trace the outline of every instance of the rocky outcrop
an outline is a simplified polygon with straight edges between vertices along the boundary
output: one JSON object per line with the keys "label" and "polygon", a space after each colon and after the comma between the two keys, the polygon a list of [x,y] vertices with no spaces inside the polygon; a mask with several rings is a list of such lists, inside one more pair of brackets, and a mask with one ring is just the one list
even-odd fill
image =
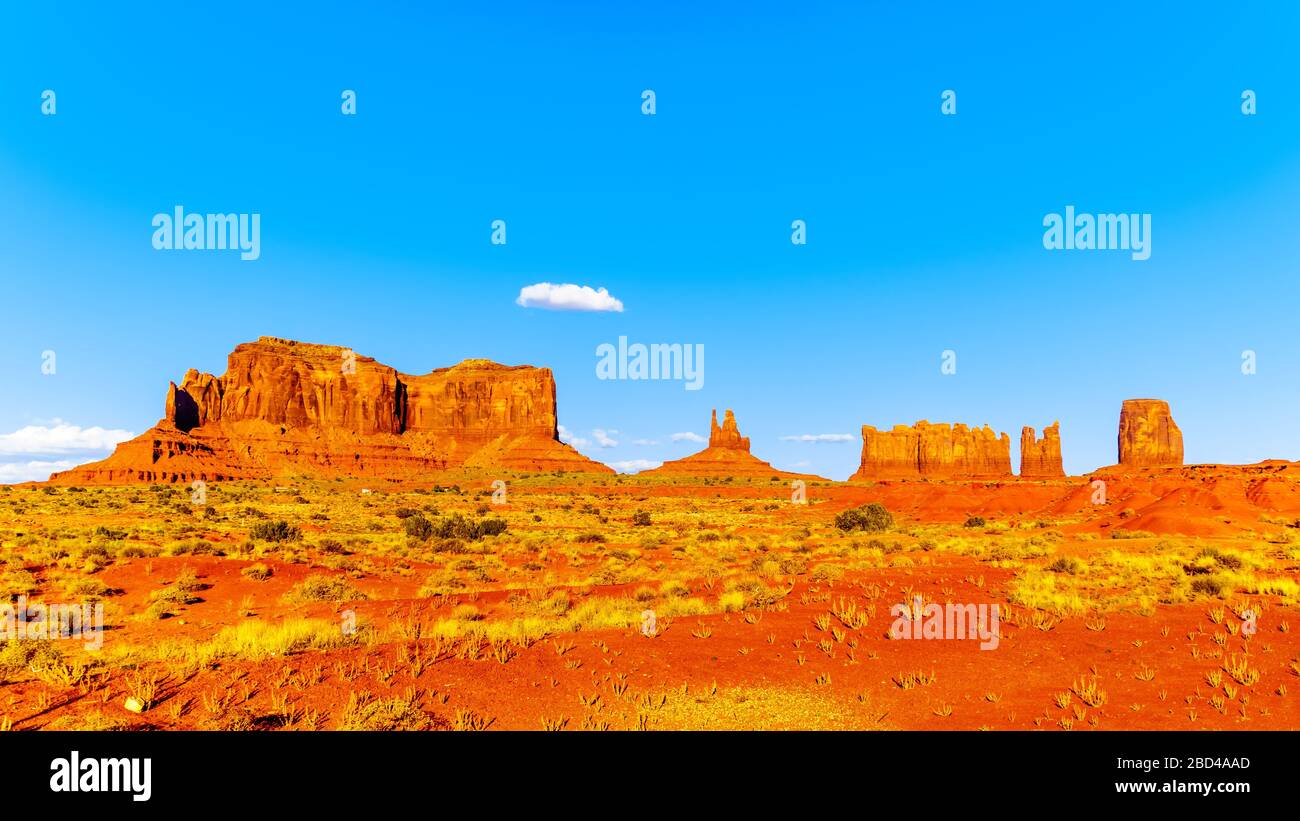
{"label": "rocky outcrop", "polygon": [[344,348],[264,337],[238,346],[229,356],[226,374],[219,377],[190,370],[179,385],[169,384],[164,417],[155,428],[120,446],[108,459],[51,476],[52,481],[71,483],[147,481],[151,482],[259,478],[295,473],[312,475],[417,478],[429,472],[460,466],[529,471],[612,472],[558,441],[555,384],[549,368],[511,367],[476,359],[421,375],[408,375]]}
{"label": "rocky outcrop", "polygon": [[712,413],[709,448],[721,448],[738,449],[749,453],[750,447],[750,440],[740,435],[734,414],[729,408],[725,412],[723,426],[718,426],[716,408]]}
{"label": "rocky outcrop", "polygon": [[868,424],[862,428],[863,445],[859,470],[850,478],[870,480],[894,478],[996,478],[1010,476],[1010,437],[1005,433],[997,434],[989,427],[971,428],[963,424],[932,424],[922,420],[912,426],[896,425],[891,431],[881,431]]}
{"label": "rocky outcrop", "polygon": [[1042,439],[1038,439],[1032,427],[1022,427],[1020,446],[1020,476],[1028,478],[1052,478],[1064,476],[1058,421],[1044,428]]}
{"label": "rocky outcrop", "polygon": [[750,438],[741,436],[733,413],[730,409],[725,411],[723,424],[718,426],[716,409],[712,415],[709,444],[704,450],[681,459],[666,462],[658,468],[643,471],[641,475],[675,475],[705,477],[796,478],[815,479],[820,477],[783,471],[750,454]]}
{"label": "rocky outcrop", "polygon": [[1177,466],[1183,464],[1184,454],[1182,434],[1172,417],[1168,403],[1162,400],[1148,399],[1128,399],[1123,402],[1119,421],[1118,444],[1118,460],[1120,465],[1132,467],[1155,466]]}

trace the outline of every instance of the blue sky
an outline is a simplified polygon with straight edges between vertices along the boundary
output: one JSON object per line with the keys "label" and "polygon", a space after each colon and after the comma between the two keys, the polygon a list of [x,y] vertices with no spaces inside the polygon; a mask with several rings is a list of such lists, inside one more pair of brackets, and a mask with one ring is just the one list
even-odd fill
{"label": "blue sky", "polygon": [[[602,462],[673,459],[699,448],[672,433],[706,434],[710,408],[732,407],[756,454],[777,464],[843,479],[857,466],[860,427],[927,420],[989,424],[1012,435],[1015,462],[1020,426],[1061,422],[1066,469],[1076,474],[1114,461],[1118,408],[1125,397],[1167,398],[1184,433],[1189,462],[1300,458],[1300,359],[1295,321],[1300,234],[1291,223],[1300,193],[1300,7],[1278,3],[1092,4],[1088,12],[1028,3],[1016,14],[930,3],[723,4],[447,3],[357,9],[323,3],[310,15],[236,2],[213,8],[170,4],[130,11],[93,4],[8,5],[0,30],[0,435],[31,427],[143,431],[161,416],[166,384],[192,367],[220,374],[233,345],[264,334],[345,345],[413,374],[473,357],[549,366],[557,373],[561,422]],[[197,211],[261,214],[261,259],[245,263],[236,253],[153,250],[151,218],[178,205]],[[1152,214],[1152,258],[1140,262],[1119,251],[1045,251],[1042,218],[1065,209]],[[704,388],[687,392],[679,382],[597,380],[595,348],[625,335],[633,342],[702,344],[707,352]],[[604,287],[625,306],[622,312],[547,311],[515,304],[521,288],[541,281]],[[0,440],[0,463],[36,459],[27,447]],[[850,443],[798,443],[781,437],[848,433]],[[357,116],[340,114],[341,90],[357,91]],[[807,221],[807,245],[790,243],[793,219]],[[507,245],[489,242],[494,219],[507,221]],[[1241,114],[1242,90],[1256,91],[1258,114]],[[940,374],[942,351],[957,352],[957,374]],[[957,115],[940,113],[943,90],[957,92]],[[1256,351],[1258,373],[1241,374],[1242,350]],[[40,113],[43,89],[57,92],[55,116]],[[656,114],[642,115],[642,90],[656,91]],[[41,374],[45,350],[56,351],[57,373]]]}

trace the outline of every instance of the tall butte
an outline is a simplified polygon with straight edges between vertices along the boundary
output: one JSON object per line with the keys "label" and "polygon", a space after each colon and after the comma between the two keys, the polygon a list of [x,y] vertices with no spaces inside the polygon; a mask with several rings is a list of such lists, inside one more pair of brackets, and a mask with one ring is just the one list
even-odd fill
{"label": "tall butte", "polygon": [[1118,457],[1120,465],[1133,467],[1156,466],[1177,466],[1183,464],[1184,452],[1182,433],[1172,418],[1169,405],[1166,401],[1153,399],[1129,399],[1123,401],[1119,422],[1118,441]]}
{"label": "tall butte", "polygon": [[1030,478],[1049,478],[1065,476],[1063,465],[1058,421],[1044,428],[1042,438],[1038,440],[1033,427],[1022,427],[1020,450],[1021,455],[1019,476]]}
{"label": "tall butte", "polygon": [[164,417],[154,428],[120,446],[107,459],[53,475],[51,481],[61,483],[181,482],[270,477],[289,474],[414,479],[434,471],[460,466],[529,471],[612,472],[608,467],[588,459],[557,439],[556,386],[550,369],[471,360],[422,375],[407,375],[346,348],[265,337],[237,346],[229,356],[226,373],[221,378],[190,369],[180,385],[169,384]]}
{"label": "tall butte", "polygon": [[870,425],[862,426],[863,444],[859,469],[850,480],[910,478],[998,478],[1011,476],[1010,457],[1010,438],[1006,433],[996,434],[987,424],[981,428],[971,428],[963,424],[932,424],[923,420],[911,426],[897,425],[890,431],[881,431]]}
{"label": "tall butte", "polygon": [[657,468],[646,471],[641,475],[680,475],[710,477],[791,477],[818,478],[781,471],[750,453],[750,439],[741,435],[733,412],[729,409],[725,411],[723,423],[719,426],[715,409],[712,413],[709,444],[704,450],[678,460],[669,461]]}

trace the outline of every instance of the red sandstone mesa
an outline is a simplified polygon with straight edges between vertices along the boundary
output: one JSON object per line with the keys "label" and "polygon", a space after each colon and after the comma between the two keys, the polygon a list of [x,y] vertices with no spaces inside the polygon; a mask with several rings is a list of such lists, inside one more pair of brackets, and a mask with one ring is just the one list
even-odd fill
{"label": "red sandstone mesa", "polygon": [[550,369],[470,360],[423,375],[408,375],[344,348],[263,337],[256,342],[240,344],[229,356],[226,374],[220,377],[189,370],[180,385],[169,385],[163,419],[147,433],[122,444],[105,460],[53,475],[50,480],[61,483],[189,481],[268,477],[290,473],[330,476],[369,476],[412,479],[436,470],[459,466],[528,471],[613,472],[558,441],[555,384]]}
{"label": "red sandstone mesa", "polygon": [[970,428],[963,424],[932,424],[923,420],[912,426],[897,425],[890,431],[880,431],[870,424],[862,427],[863,444],[860,467],[850,479],[863,480],[898,478],[997,478],[1011,476],[1010,459],[1010,438],[1006,433],[996,434],[987,424],[981,428]]}
{"label": "red sandstone mesa", "polygon": [[1128,399],[1123,402],[1119,421],[1118,444],[1118,459],[1120,465],[1135,467],[1152,466],[1177,466],[1183,464],[1184,457],[1183,438],[1180,430],[1172,418],[1169,405],[1166,401],[1151,399]]}
{"label": "red sandstone mesa", "polygon": [[1021,446],[1020,476],[1032,478],[1064,477],[1058,421],[1043,428],[1043,439],[1037,439],[1033,427],[1022,427]]}
{"label": "red sandstone mesa", "polygon": [[781,471],[750,453],[750,440],[740,434],[733,412],[729,409],[725,411],[723,424],[719,426],[715,409],[712,415],[709,445],[704,450],[681,459],[666,462],[659,467],[643,472],[644,475],[660,474],[708,477],[755,477],[766,478],[776,476],[786,478],[795,477],[813,479],[818,477]]}

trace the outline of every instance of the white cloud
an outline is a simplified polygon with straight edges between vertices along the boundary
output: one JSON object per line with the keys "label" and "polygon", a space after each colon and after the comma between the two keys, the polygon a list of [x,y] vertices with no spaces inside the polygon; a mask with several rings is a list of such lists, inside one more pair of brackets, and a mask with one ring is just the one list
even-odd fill
{"label": "white cloud", "polygon": [[594,289],[589,286],[572,284],[555,284],[543,282],[522,287],[515,303],[525,308],[532,307],[555,310],[610,312],[623,312],[623,303],[608,293],[605,288]]}
{"label": "white cloud", "polygon": [[670,439],[674,442],[679,442],[684,441],[698,443],[703,443],[707,441],[705,438],[692,432],[681,432],[671,434]]}
{"label": "white cloud", "polygon": [[575,448],[580,448],[585,447],[590,444],[589,440],[576,436],[562,425],[557,425],[558,430],[558,434],[560,441]]}
{"label": "white cloud", "polygon": [[660,444],[657,440],[637,439],[631,443],[638,446],[655,446]]}
{"label": "white cloud", "polygon": [[51,473],[67,470],[76,466],[76,462],[69,460],[60,460],[56,461],[37,461],[6,463],[0,463],[0,484],[7,484],[32,481],[44,481],[49,479]]}
{"label": "white cloud", "polygon": [[854,441],[853,435],[849,434],[839,434],[826,433],[822,434],[806,434],[787,436],[783,436],[780,438],[784,441],[811,443],[841,443]]}
{"label": "white cloud", "polygon": [[662,465],[662,461],[654,461],[642,459],[613,462],[608,464],[620,473],[634,473],[659,467]]}
{"label": "white cloud", "polygon": [[55,418],[46,424],[26,426],[10,434],[0,434],[0,455],[56,455],[94,451],[110,452],[118,443],[135,437],[134,433],[125,430],[97,427],[83,428]]}
{"label": "white cloud", "polygon": [[599,447],[604,448],[609,448],[617,446],[618,442],[611,438],[610,434],[618,434],[617,430],[594,429],[591,433]]}

